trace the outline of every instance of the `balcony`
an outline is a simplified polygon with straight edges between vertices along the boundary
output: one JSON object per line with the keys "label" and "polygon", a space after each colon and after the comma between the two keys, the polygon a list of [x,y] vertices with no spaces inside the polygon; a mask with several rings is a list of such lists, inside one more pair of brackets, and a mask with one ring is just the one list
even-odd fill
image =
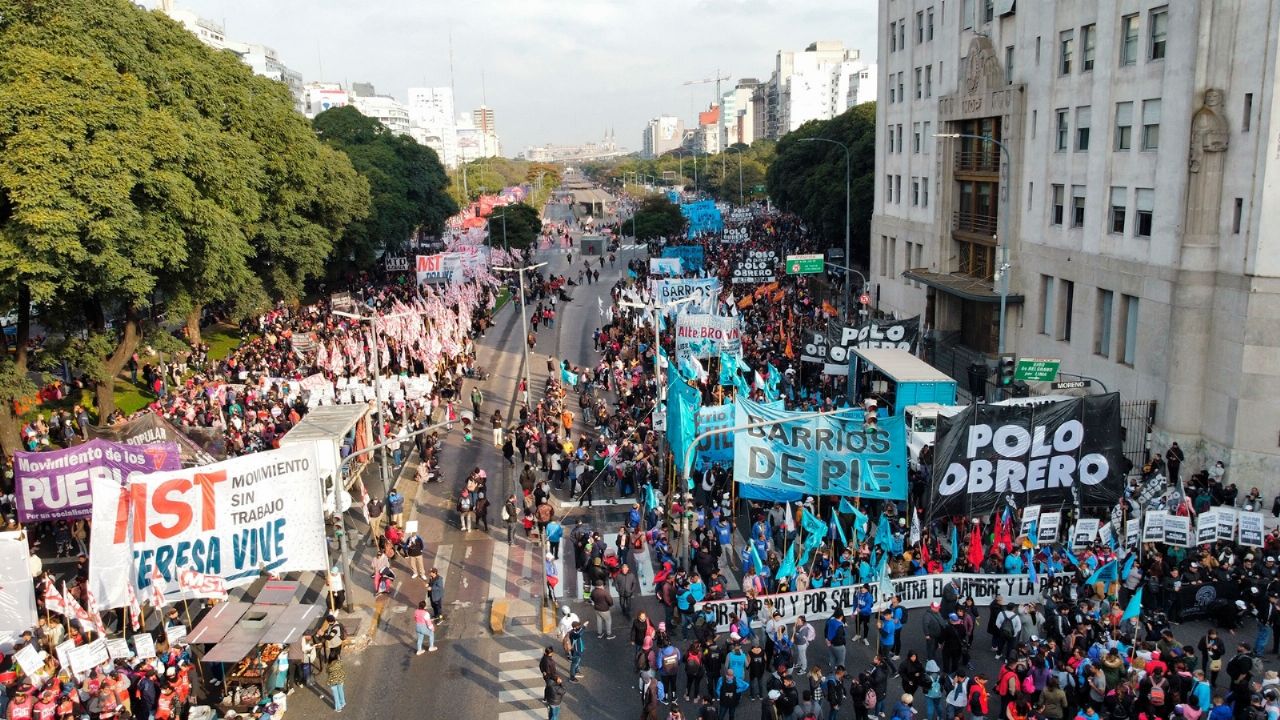
{"label": "balcony", "polygon": [[997,147],[992,145],[990,149],[974,151],[966,150],[956,150],[955,155],[955,173],[999,174],[999,152]]}
{"label": "balcony", "polygon": [[997,217],[993,215],[956,211],[953,214],[953,231],[967,233],[987,237],[991,237],[997,234],[998,226]]}

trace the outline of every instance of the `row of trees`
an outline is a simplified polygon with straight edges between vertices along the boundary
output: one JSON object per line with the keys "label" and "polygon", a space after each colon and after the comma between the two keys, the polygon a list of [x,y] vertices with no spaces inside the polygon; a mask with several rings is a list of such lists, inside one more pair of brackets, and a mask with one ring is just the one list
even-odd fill
{"label": "row of trees", "polygon": [[652,176],[656,185],[665,186],[679,185],[705,193],[716,199],[736,203],[741,199],[745,202],[761,201],[765,196],[764,188],[767,169],[775,158],[775,142],[767,140],[759,140],[750,145],[739,143],[732,145],[722,153],[694,155],[684,150],[671,151],[657,158],[647,159],[629,157],[619,161],[604,161],[586,164],[584,171],[597,182],[607,187],[635,182],[633,174],[643,180]]}
{"label": "row of trees", "polygon": [[[298,300],[312,279],[370,264],[387,244],[397,243],[417,225],[434,232],[457,207],[444,191],[448,182],[434,153],[339,112],[312,125],[294,111],[292,98],[283,84],[256,76],[233,53],[214,51],[161,13],[144,11],[126,0],[0,0],[0,201],[0,309],[16,309],[16,353],[0,356],[0,443],[7,452],[18,448],[18,429],[12,401],[36,391],[31,372],[67,365],[93,380],[100,418],[114,410],[113,380],[143,342],[162,349],[174,341],[155,320],[162,306],[170,317],[184,318],[192,340],[198,340],[202,308],[219,303],[247,315],[277,299]],[[26,352],[36,307],[41,331],[50,338],[37,361]]]}

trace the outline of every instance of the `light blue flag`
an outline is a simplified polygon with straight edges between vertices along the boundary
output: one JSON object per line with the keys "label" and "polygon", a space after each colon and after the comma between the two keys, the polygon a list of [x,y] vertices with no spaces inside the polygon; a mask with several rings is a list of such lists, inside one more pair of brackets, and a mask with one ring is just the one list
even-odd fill
{"label": "light blue flag", "polygon": [[720,352],[720,359],[719,384],[723,386],[732,385],[736,384],[734,379],[737,375],[737,360],[736,356],[725,352]]}
{"label": "light blue flag", "polygon": [[796,544],[792,543],[788,548],[787,553],[777,572],[776,577],[778,580],[795,575],[796,571],[796,555],[795,557]]}
{"label": "light blue flag", "polygon": [[886,599],[892,596],[894,589],[887,568],[888,552],[881,554],[877,575],[879,596]]}
{"label": "light blue flag", "polygon": [[760,557],[754,542],[748,544],[750,544],[752,558],[756,572],[758,573],[763,572],[766,566]]}
{"label": "light blue flag", "polygon": [[779,397],[778,385],[781,379],[781,375],[773,365],[769,362],[768,367],[768,374],[766,379],[764,391],[768,402],[776,401]]}
{"label": "light blue flag", "polygon": [[682,468],[686,452],[696,436],[696,419],[701,403],[701,392],[678,379],[674,372],[670,377],[667,408],[668,416],[668,439],[677,462]]}
{"label": "light blue flag", "polygon": [[1120,580],[1125,581],[1127,580],[1134,566],[1137,556],[1137,552],[1131,552],[1124,565],[1120,575]]}
{"label": "light blue flag", "polygon": [[652,485],[647,484],[644,486],[645,494],[645,503],[646,509],[652,509],[656,508],[658,504],[655,490]]}
{"label": "light blue flag", "polygon": [[842,497],[839,506],[839,511],[842,513],[854,514],[858,512],[855,506],[851,503],[847,497]]}
{"label": "light blue flag", "polygon": [[576,387],[578,383],[579,378],[578,374],[571,372],[566,368],[561,368],[561,376],[562,382],[572,387]]}
{"label": "light blue flag", "polygon": [[1063,552],[1066,557],[1071,561],[1071,563],[1077,567],[1081,567],[1081,563],[1079,561],[1073,553],[1068,545],[1064,544],[1063,547]]}
{"label": "light blue flag", "polygon": [[1109,584],[1115,582],[1118,578],[1118,565],[1117,560],[1113,559],[1097,568],[1088,579],[1088,584],[1100,583]]}
{"label": "light blue flag", "polygon": [[842,546],[849,546],[846,533],[841,524],[840,519],[833,509],[831,513],[831,518],[830,522],[835,528],[841,542]]}
{"label": "light blue flag", "polygon": [[950,558],[944,564],[944,572],[951,572],[959,553],[957,526],[952,524],[950,531],[950,535],[949,539],[950,545]]}
{"label": "light blue flag", "polygon": [[1122,616],[1120,621],[1124,622],[1131,618],[1137,617],[1141,616],[1142,606],[1143,587],[1139,587],[1137,591],[1131,599]]}
{"label": "light blue flag", "polygon": [[889,521],[886,515],[881,514],[879,518],[879,522],[875,537],[875,544],[883,548],[891,547],[893,540],[892,533]]}
{"label": "light blue flag", "polygon": [[824,539],[828,529],[826,525],[822,520],[811,513],[805,507],[802,511],[802,525],[806,534],[806,546],[810,542],[809,538],[816,537],[820,540]]}
{"label": "light blue flag", "polygon": [[861,538],[868,532],[868,517],[855,507],[854,512],[854,519],[853,526],[855,538],[855,544],[859,543]]}
{"label": "light blue flag", "polygon": [[1025,553],[1028,578],[1033,587],[1034,587],[1037,581],[1037,577],[1034,554],[1029,551],[1024,551]]}

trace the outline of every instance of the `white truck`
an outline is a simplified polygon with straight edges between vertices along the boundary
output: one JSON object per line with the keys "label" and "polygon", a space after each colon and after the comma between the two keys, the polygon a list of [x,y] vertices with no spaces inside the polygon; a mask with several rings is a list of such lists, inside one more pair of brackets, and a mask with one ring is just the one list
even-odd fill
{"label": "white truck", "polygon": [[[935,440],[939,417],[950,417],[964,410],[968,406],[953,406],[934,403],[919,403],[905,407],[904,411],[909,457],[909,467],[919,472],[920,466],[919,458],[925,447],[932,446]],[[1024,398],[1011,398],[989,404],[1007,406],[1044,404],[1071,399],[1075,397],[1062,395],[1047,395]]]}

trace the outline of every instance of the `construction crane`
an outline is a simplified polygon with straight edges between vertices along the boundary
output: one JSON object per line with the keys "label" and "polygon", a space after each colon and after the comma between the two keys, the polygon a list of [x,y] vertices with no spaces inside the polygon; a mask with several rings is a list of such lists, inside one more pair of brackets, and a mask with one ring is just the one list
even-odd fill
{"label": "construction crane", "polygon": [[721,75],[718,68],[714,77],[687,81],[682,84],[686,86],[715,83],[715,96],[713,100],[714,105],[721,103],[721,81],[731,79],[731,75]]}

